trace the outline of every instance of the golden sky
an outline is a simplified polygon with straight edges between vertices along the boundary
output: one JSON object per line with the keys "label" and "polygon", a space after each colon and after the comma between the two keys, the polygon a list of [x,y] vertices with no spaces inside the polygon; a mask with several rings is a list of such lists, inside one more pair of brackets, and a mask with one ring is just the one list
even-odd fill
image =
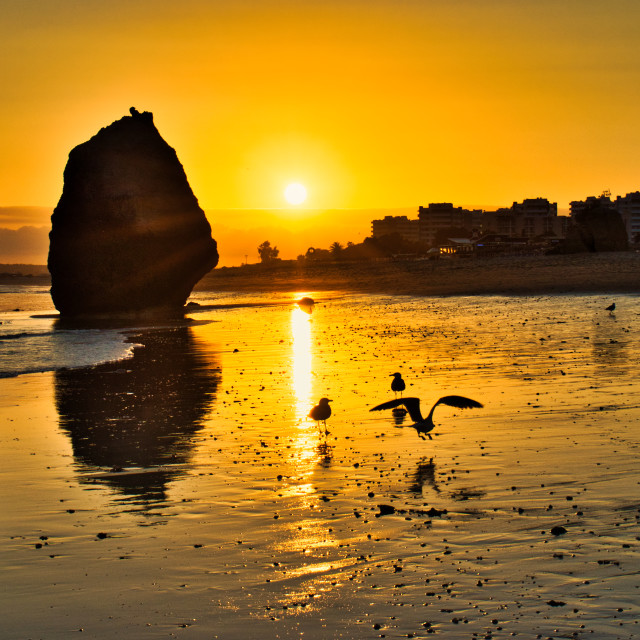
{"label": "golden sky", "polygon": [[[62,191],[62,173],[70,150],[128,112],[130,106],[153,112],[160,133],[176,150],[200,204],[205,210],[289,208],[281,217],[282,228],[292,231],[304,218],[306,209],[354,209],[410,207],[445,201],[458,205],[505,206],[528,197],[547,197],[566,210],[569,202],[610,189],[615,196],[640,189],[640,37],[640,4],[635,0],[184,0],[180,2],[157,0],[3,0],[0,25],[2,96],[0,103],[0,206],[55,206]],[[295,180],[309,190],[305,204],[294,208],[283,200],[284,187]]]}

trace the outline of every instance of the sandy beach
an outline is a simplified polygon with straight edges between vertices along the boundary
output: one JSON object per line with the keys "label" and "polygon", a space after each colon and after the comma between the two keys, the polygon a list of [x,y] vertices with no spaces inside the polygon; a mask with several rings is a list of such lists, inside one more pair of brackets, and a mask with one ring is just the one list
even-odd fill
{"label": "sandy beach", "polygon": [[284,263],[280,265],[249,265],[241,267],[214,269],[197,286],[197,290],[242,291],[321,291],[331,290],[425,296],[509,294],[530,295],[549,293],[640,293],[640,253],[630,252],[546,256],[508,256],[484,258],[457,258],[417,261],[392,261],[361,263]]}
{"label": "sandy beach", "polygon": [[[606,312],[609,295],[497,296],[428,298],[300,290],[285,294],[198,293],[188,324],[127,329],[134,357],[101,365],[2,379],[0,409],[2,539],[5,579],[3,632],[7,638],[138,638],[420,638],[435,634],[450,639],[523,637],[628,640],[638,637],[639,507],[637,496],[640,437],[638,341],[640,302],[636,295],[616,294],[616,313]],[[408,419],[369,409],[393,396],[389,385],[393,371],[400,371],[407,383],[406,395],[422,397],[426,409],[439,396],[455,393],[481,401],[483,409],[438,408],[433,439],[421,440]],[[327,434],[306,416],[322,395],[333,399]],[[304,313],[294,302],[304,292],[318,300],[312,314]],[[60,330],[54,334],[56,349],[71,349]]]}

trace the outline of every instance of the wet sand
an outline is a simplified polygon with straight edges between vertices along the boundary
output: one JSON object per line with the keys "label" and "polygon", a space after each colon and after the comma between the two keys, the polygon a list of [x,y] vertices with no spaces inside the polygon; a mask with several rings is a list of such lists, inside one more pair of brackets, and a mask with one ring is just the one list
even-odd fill
{"label": "wet sand", "polygon": [[508,256],[485,258],[444,258],[435,260],[358,263],[300,264],[287,262],[280,265],[268,266],[259,264],[240,267],[215,269],[199,283],[197,290],[230,291],[317,291],[338,290],[360,292],[427,296],[434,295],[475,295],[479,294],[530,295],[550,293],[640,293],[640,253],[630,252],[546,256]]}
{"label": "wet sand", "polygon": [[[640,298],[618,294],[616,314],[605,312],[610,295],[430,299],[299,290],[288,296],[247,296],[236,301],[282,303],[193,312],[194,325],[131,333],[139,345],[133,359],[94,368],[1,380],[0,415],[2,546],[4,554],[3,633],[8,638],[122,638],[423,638],[565,638],[632,639],[640,635],[638,455],[640,449],[639,362]],[[439,407],[433,439],[423,441],[407,423],[368,409],[391,396],[390,373],[402,371],[408,394],[422,397],[426,404],[454,392],[482,401],[485,408],[465,411]],[[328,436],[305,416],[321,395],[333,399]],[[311,316],[292,302],[305,293],[318,300]]]}

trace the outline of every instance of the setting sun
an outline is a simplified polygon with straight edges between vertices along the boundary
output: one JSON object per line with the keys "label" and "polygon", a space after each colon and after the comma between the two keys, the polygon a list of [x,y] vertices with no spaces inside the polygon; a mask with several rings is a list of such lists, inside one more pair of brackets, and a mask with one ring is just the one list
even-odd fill
{"label": "setting sun", "polygon": [[296,205],[300,204],[306,200],[307,195],[307,191],[305,187],[301,184],[297,183],[291,183],[286,187],[284,191],[284,195],[286,200],[289,204]]}

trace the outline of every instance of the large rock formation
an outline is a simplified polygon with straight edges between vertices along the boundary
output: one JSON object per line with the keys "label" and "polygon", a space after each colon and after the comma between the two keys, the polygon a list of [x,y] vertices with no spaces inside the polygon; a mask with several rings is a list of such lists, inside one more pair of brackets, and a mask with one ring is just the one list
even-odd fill
{"label": "large rock formation", "polygon": [[211,238],[211,228],[189,185],[183,168],[174,150],[162,138],[154,125],[151,112],[140,113],[131,107],[131,114],[100,130],[97,135],[72,150],[65,169],[63,193],[53,213],[48,263],[52,282],[51,293],[54,304],[63,316],[110,316],[180,311],[197,281],[218,263],[217,243]]}
{"label": "large rock formation", "polygon": [[588,203],[586,207],[573,216],[573,223],[569,229],[565,240],[554,253],[609,252],[628,250],[628,239],[626,229],[619,212],[603,201],[597,199]]}

